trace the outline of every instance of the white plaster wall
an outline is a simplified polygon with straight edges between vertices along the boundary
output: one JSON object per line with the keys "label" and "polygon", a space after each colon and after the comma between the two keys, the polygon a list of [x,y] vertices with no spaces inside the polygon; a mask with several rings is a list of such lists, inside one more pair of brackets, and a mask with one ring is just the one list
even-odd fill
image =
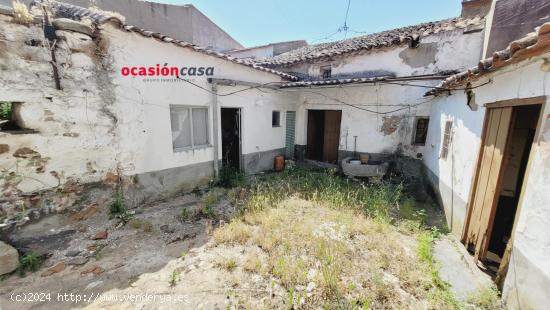
{"label": "white plaster wall", "polygon": [[[354,136],[358,136],[357,141],[357,151],[375,153],[392,153],[401,149],[405,155],[416,157],[417,153],[424,153],[424,147],[411,145],[416,116],[428,116],[432,98],[423,98],[426,88],[391,85],[381,83],[377,85],[344,85],[333,88],[316,88],[309,90],[294,90],[300,93],[300,108],[297,117],[297,144],[305,145],[307,141],[307,109],[331,109],[342,110],[342,117],[339,149],[353,151]],[[403,46],[380,49],[376,49],[364,54],[339,58],[329,62],[303,63],[284,69],[290,72],[298,72],[318,77],[322,66],[332,65],[332,76],[363,75],[367,72],[375,71],[392,73],[397,76],[403,76],[427,74],[448,70],[460,70],[476,65],[480,57],[483,40],[483,31],[465,34],[461,28],[422,37],[420,47],[413,49]],[[401,118],[399,129],[390,134],[385,134],[381,131],[385,116],[393,116]],[[365,111],[345,105],[341,102],[380,112],[391,111],[403,106],[410,105],[410,109],[382,115]],[[410,84],[429,86],[437,85],[438,81],[415,81]]]}
{"label": "white plaster wall", "polygon": [[[215,158],[212,146],[201,149],[174,152],[172,148],[169,105],[174,104],[209,107],[209,130],[211,144],[213,140],[213,94],[183,81],[171,82],[145,82],[142,77],[125,77],[120,74],[122,66],[153,66],[158,63],[176,67],[191,66],[215,67],[215,78],[224,78],[259,83],[277,82],[281,80],[278,76],[249,68],[214,57],[195,52],[175,45],[162,42],[133,33],[128,33],[109,26],[104,32],[110,40],[110,52],[113,56],[115,69],[113,80],[116,85],[117,107],[120,117],[118,127],[121,136],[120,159],[129,174],[141,173],[211,161]],[[244,107],[243,114],[243,153],[253,152],[258,148],[262,150],[281,147],[281,139],[285,138],[283,129],[271,130],[271,111],[273,107],[282,108],[283,100],[279,100],[276,94],[264,94],[256,90],[248,90],[234,95],[220,96],[218,100],[219,106]],[[193,78],[193,83],[210,90],[212,86],[207,81],[207,76]],[[238,90],[238,87],[218,87],[220,95]],[[269,124],[269,132],[265,124]]]}
{"label": "white plaster wall", "polygon": [[[261,89],[263,90],[251,90],[235,96],[231,96],[219,97],[218,101],[221,107],[241,108],[241,114],[242,154],[247,154],[285,148],[286,124],[286,111],[296,111],[298,106],[297,101],[297,94],[271,90]],[[280,111],[280,127],[272,127],[272,111]],[[220,86],[220,93],[227,93],[239,90],[247,87],[227,87]],[[221,130],[219,136],[220,145],[218,159],[222,159],[221,140]]]}
{"label": "white plaster wall", "polygon": [[[450,70],[463,70],[476,65],[480,58],[483,46],[483,31],[464,34],[462,29],[437,33],[421,38],[419,47],[410,49],[407,45],[378,49],[373,49],[359,55],[334,58],[334,60],[311,63],[302,63],[283,69],[290,72],[299,72],[314,77],[319,77],[321,66],[332,65],[332,76],[339,76],[359,75],[367,71],[387,71],[398,76],[421,75]],[[416,62],[408,61],[404,55],[406,53],[410,57],[415,58]]]}
{"label": "white plaster wall", "polygon": [[[550,192],[548,188],[550,177],[550,108],[547,101],[541,112],[539,128],[531,153],[524,183],[524,192],[518,207],[518,216],[510,265],[504,285],[503,298],[509,309],[544,309],[550,302],[548,291],[550,284]],[[439,177],[440,185],[449,188],[453,186],[455,196],[467,201],[480,145],[480,136],[483,120],[484,109],[474,112],[469,111],[465,104],[465,98],[461,91],[455,91],[452,96],[440,98],[433,106],[432,115],[441,114],[440,123],[433,122],[428,134],[429,143],[434,144],[434,148],[427,148],[425,155],[426,166]],[[548,54],[541,57],[537,57],[518,65],[508,67],[474,84],[478,85],[485,82],[490,78],[493,83],[474,89],[476,104],[481,105],[501,100],[550,95],[549,72],[542,66]],[[455,167],[454,178],[451,178],[451,170],[450,159],[444,160],[438,158],[444,122],[447,118],[457,120],[453,129],[453,153]],[[444,202],[448,203],[448,198],[443,198]]]}
{"label": "white plaster wall", "polygon": [[[414,156],[423,150],[423,146],[412,145],[413,124],[415,123],[415,116],[428,116],[431,98],[422,98],[425,88],[411,88],[394,85],[363,85],[359,86],[328,88],[318,88],[306,90],[288,91],[300,93],[300,104],[297,116],[297,144],[307,145],[307,110],[342,110],[339,151],[354,151],[354,136],[357,136],[357,151],[372,153],[393,153],[399,150],[410,156]],[[385,119],[393,116],[397,117],[397,127],[395,131],[391,132],[384,130]],[[387,114],[382,113],[394,111],[400,109],[400,111]]]}
{"label": "white plaster wall", "polygon": [[228,52],[228,54],[234,57],[239,58],[262,58],[273,57],[273,54],[274,46],[270,45],[266,46],[248,49],[244,50],[240,50],[232,51]]}
{"label": "white plaster wall", "polygon": [[[461,92],[457,92],[455,95],[436,99],[433,103],[430,113],[430,123],[424,153],[423,163],[438,179],[432,180],[439,189],[440,199],[445,211],[447,222],[451,231],[457,235],[461,234],[466,214],[466,208],[473,175],[477,160],[485,112],[485,108],[479,107],[477,111],[472,111],[466,104],[466,96]],[[446,121],[452,121],[451,141],[447,158],[440,158],[442,144]]]}
{"label": "white plaster wall", "polygon": [[[115,174],[119,172],[127,176],[214,161],[213,146],[201,149],[178,152],[173,151],[170,121],[169,104],[177,104],[209,107],[209,128],[211,144],[213,140],[213,94],[184,82],[145,82],[140,77],[123,77],[120,70],[124,66],[149,66],[166,63],[176,66],[215,66],[215,77],[262,83],[282,81],[280,77],[177,46],[105,25],[101,35],[105,38],[108,67],[105,71],[87,54],[64,52],[60,49],[56,52],[61,66],[61,82],[63,90],[55,90],[49,52],[46,48],[26,46],[23,41],[33,39],[43,40],[43,30],[37,26],[26,27],[9,22],[10,17],[0,15],[0,31],[5,33],[9,48],[3,49],[0,58],[0,101],[23,102],[22,116],[28,128],[37,129],[38,133],[16,135],[0,131],[0,143],[8,146],[10,150],[0,155],[0,184],[5,190],[7,181],[17,187],[3,191],[3,195],[17,194],[13,190],[28,192],[50,189],[68,182],[86,183],[102,181],[109,172]],[[220,106],[243,106],[243,152],[284,147],[284,111],[290,109],[290,96],[250,90],[231,96],[220,97]],[[36,160],[16,158],[12,154],[21,147],[27,147],[39,153],[45,171],[36,171]],[[280,128],[271,128],[271,112],[274,108],[282,111]],[[195,78],[193,82],[207,89],[211,87],[204,76]],[[219,89],[221,94],[237,90],[236,86]]]}

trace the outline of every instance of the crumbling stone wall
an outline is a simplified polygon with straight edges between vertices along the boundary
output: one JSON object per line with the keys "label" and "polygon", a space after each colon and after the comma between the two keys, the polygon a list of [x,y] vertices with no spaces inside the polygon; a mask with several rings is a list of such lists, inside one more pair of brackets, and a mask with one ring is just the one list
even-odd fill
{"label": "crumbling stone wall", "polygon": [[[18,103],[17,116],[19,125],[28,130],[12,131],[0,130],[0,225],[3,232],[11,230],[14,226],[37,218],[44,213],[64,211],[75,206],[85,207],[88,200],[94,200],[103,195],[108,195],[109,189],[104,184],[118,183],[117,152],[118,136],[116,128],[116,116],[112,109],[114,102],[109,56],[105,54],[107,41],[96,35],[92,23],[79,23],[68,20],[54,21],[56,38],[52,43],[45,38],[41,18],[29,25],[17,24],[10,15],[0,15],[0,102]],[[51,49],[54,50],[61,89],[56,89]]]}

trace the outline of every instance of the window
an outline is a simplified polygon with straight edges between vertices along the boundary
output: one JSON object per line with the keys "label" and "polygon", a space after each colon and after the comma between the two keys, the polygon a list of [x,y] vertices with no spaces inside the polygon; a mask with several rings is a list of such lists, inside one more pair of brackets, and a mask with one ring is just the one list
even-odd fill
{"label": "window", "polygon": [[443,137],[443,142],[441,148],[440,158],[444,158],[443,159],[447,158],[449,146],[450,145],[452,132],[451,133],[452,127],[452,121],[447,121],[445,125],[445,129]]}
{"label": "window", "polygon": [[172,135],[173,149],[176,150],[200,148],[209,145],[208,116],[208,108],[198,107],[193,107],[174,105],[170,105],[170,114]]}
{"label": "window", "polygon": [[416,124],[414,137],[413,144],[418,145],[424,145],[426,141],[427,134],[429,122],[429,118],[423,117],[418,117],[416,120]]}
{"label": "window", "polygon": [[331,78],[331,67],[330,65],[328,66],[322,66],[320,69],[322,78],[325,79]]}
{"label": "window", "polygon": [[272,114],[272,127],[280,127],[280,111],[273,111]]}

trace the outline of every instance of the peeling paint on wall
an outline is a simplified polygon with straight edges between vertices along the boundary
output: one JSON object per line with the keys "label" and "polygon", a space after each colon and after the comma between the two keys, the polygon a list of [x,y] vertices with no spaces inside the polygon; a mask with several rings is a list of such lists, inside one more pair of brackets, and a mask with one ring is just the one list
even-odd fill
{"label": "peeling paint on wall", "polygon": [[399,53],[399,57],[408,65],[414,68],[426,67],[431,64],[435,63],[438,50],[438,45],[435,41],[430,43],[422,43],[414,48],[408,48],[404,50]]}
{"label": "peeling paint on wall", "polygon": [[390,135],[394,133],[401,125],[402,121],[404,120],[404,116],[384,116],[382,119],[382,125],[380,129],[381,132],[385,135]]}

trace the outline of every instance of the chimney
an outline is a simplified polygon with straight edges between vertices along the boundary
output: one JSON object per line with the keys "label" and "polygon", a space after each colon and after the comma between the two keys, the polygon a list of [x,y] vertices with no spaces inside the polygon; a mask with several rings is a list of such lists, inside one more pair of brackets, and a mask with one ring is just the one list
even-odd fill
{"label": "chimney", "polygon": [[483,17],[487,15],[491,8],[492,0],[462,0],[462,6],[461,17],[467,18],[471,18],[477,16]]}

